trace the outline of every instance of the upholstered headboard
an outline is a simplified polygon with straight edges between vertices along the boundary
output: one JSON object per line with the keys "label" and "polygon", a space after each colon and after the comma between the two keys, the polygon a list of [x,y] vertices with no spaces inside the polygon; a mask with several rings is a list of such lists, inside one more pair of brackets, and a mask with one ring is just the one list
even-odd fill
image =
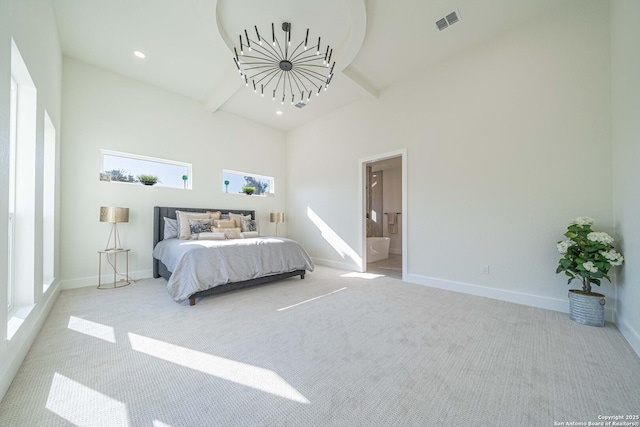
{"label": "upholstered headboard", "polygon": [[[235,213],[243,215],[251,215],[251,219],[255,219],[255,210],[249,210],[228,209],[206,208],[188,208],[170,207],[156,206],[154,209],[153,234],[153,249],[164,237],[164,218],[166,217],[174,219],[176,218],[176,211],[205,212],[210,211],[215,212],[220,211],[222,214]],[[153,261],[153,267],[154,277],[158,277],[159,261],[154,258]]]}

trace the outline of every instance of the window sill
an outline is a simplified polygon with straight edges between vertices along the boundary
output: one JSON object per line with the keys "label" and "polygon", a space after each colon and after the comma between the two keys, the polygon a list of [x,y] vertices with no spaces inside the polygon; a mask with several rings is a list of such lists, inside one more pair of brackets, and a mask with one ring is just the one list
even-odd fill
{"label": "window sill", "polygon": [[7,340],[11,340],[15,335],[29,315],[35,306],[35,304],[32,305],[16,307],[9,312],[7,324]]}

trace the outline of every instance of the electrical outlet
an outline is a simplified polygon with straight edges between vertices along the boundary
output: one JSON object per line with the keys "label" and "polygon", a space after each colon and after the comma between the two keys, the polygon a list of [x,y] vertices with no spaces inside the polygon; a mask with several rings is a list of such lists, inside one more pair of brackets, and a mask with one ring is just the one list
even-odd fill
{"label": "electrical outlet", "polygon": [[482,265],[481,268],[481,273],[484,274],[489,274],[489,266],[487,265]]}

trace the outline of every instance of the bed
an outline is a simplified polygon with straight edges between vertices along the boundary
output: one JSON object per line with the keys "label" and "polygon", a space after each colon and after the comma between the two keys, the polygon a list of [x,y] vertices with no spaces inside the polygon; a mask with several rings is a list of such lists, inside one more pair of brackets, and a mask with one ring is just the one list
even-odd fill
{"label": "bed", "polygon": [[164,239],[165,223],[164,218],[176,219],[176,211],[184,211],[196,213],[221,212],[225,216],[231,212],[255,219],[255,210],[245,210],[182,208],[155,206],[154,210],[153,253],[153,278],[167,278],[167,289],[170,295],[175,301],[180,303],[188,299],[191,306],[195,305],[197,298],[247,287],[281,280],[290,277],[299,276],[304,279],[306,271],[313,271],[315,265],[302,246],[293,240],[279,237],[258,237],[222,240],[183,240],[176,238]]}

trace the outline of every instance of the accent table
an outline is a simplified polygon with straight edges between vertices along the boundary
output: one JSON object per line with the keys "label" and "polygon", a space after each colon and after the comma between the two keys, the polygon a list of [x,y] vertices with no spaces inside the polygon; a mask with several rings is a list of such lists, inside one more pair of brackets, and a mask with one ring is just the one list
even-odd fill
{"label": "accent table", "polygon": [[[129,278],[129,255],[130,249],[107,249],[98,251],[99,257],[99,264],[98,289],[105,289],[118,288],[128,286],[131,282]],[[108,261],[113,270],[113,287],[102,286],[102,259],[103,255],[106,255]],[[126,278],[124,281],[120,282],[117,281],[117,259],[119,254],[125,254],[126,266]],[[109,262],[109,255],[113,255],[113,263]],[[119,286],[118,283],[122,283]]]}

